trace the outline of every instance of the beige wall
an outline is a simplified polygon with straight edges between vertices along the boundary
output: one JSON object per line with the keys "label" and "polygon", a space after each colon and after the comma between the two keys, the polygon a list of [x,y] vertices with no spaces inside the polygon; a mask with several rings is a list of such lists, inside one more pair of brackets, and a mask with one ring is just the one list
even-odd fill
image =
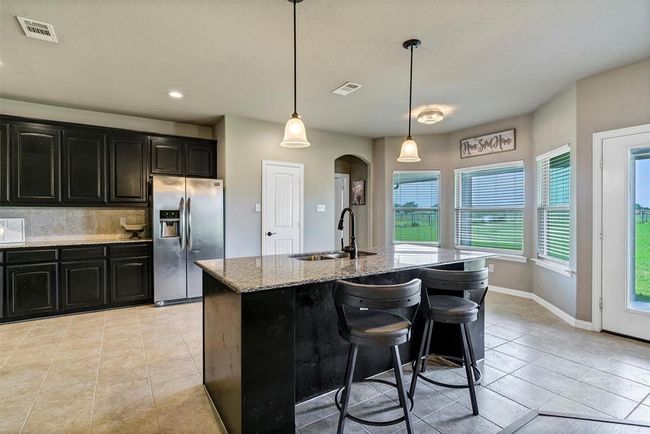
{"label": "beige wall", "polygon": [[[225,184],[226,234],[226,257],[257,255],[261,254],[261,213],[255,212],[255,203],[261,203],[261,160],[271,160],[303,163],[305,176],[304,185],[304,251],[328,250],[334,248],[334,159],[350,153],[371,164],[372,160],[372,140],[363,138],[307,128],[311,147],[303,149],[289,149],[280,147],[285,125],[228,115],[223,120],[225,125],[214,130],[225,132],[223,137],[218,137],[223,154],[224,164],[221,169]],[[371,243],[371,215],[366,223],[360,222],[359,227],[365,229],[366,243]],[[326,204],[326,213],[316,213],[316,204]],[[372,210],[372,189],[369,187],[367,208]],[[372,181],[373,168],[370,164],[369,177]]]}
{"label": "beige wall", "polygon": [[[421,161],[417,163],[400,163],[396,161],[404,137],[390,137],[374,140],[374,162],[377,170],[373,185],[376,219],[375,240],[377,244],[390,244],[393,238],[392,193],[392,172],[400,170],[441,170],[440,223],[440,239],[442,247],[454,248],[454,169],[459,168],[510,161],[524,160],[527,180],[526,187],[525,230],[524,234],[525,256],[530,257],[534,251],[533,239],[534,193],[533,185],[527,179],[532,173],[535,160],[532,139],[532,115],[524,115],[490,123],[444,135],[422,135],[415,137],[419,150]],[[460,139],[511,128],[516,128],[517,149],[515,151],[465,159],[460,159]],[[531,270],[528,264],[502,260],[492,260],[495,270],[490,278],[493,285],[528,291],[532,290]]]}
{"label": "beige wall", "polygon": [[[577,107],[576,88],[575,83],[556,95],[534,112],[533,117],[533,142],[536,156],[545,153],[565,144],[569,144],[571,148],[572,182],[571,200],[572,204],[571,234],[575,234],[576,226],[576,173],[575,169],[576,163]],[[547,269],[531,264],[533,292],[575,318],[576,312],[576,275],[568,277]],[[575,271],[576,265],[576,246],[575,237],[571,237],[571,255],[570,268]],[[533,234],[536,242],[536,233],[534,229]]]}
{"label": "beige wall", "polygon": [[211,139],[213,135],[212,127],[206,126],[129,116],[93,111],[76,109],[0,98],[0,114],[10,115],[40,119],[126,129],[154,133]]}
{"label": "beige wall", "polygon": [[[146,209],[83,208],[43,207],[1,207],[0,212],[0,218],[25,218],[25,241],[61,240],[66,239],[106,239],[121,238],[130,236],[121,228],[120,218],[125,217],[128,224],[139,224],[144,223],[149,225]],[[148,226],[144,234],[150,234]]]}
{"label": "beige wall", "polygon": [[577,277],[577,319],[590,321],[592,304],[592,184],[593,133],[615,129],[650,123],[650,59],[645,61],[582,79],[577,82],[577,213]]}

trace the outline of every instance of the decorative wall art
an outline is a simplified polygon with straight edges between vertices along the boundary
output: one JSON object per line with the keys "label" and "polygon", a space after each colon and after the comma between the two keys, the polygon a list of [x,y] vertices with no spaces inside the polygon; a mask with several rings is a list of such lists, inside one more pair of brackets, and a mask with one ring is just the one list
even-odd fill
{"label": "decorative wall art", "polygon": [[351,180],[351,192],[352,198],[351,205],[365,205],[365,198],[366,200],[365,191],[365,179],[359,180]]}
{"label": "decorative wall art", "polygon": [[460,141],[460,150],[461,158],[466,158],[503,152],[512,151],[516,150],[516,143],[515,128],[503,131],[484,135],[476,137],[464,139]]}

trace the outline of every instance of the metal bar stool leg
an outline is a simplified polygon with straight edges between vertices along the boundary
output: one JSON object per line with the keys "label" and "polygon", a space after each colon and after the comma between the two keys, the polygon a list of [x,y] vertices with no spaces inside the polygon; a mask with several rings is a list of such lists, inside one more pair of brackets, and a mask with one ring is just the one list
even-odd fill
{"label": "metal bar stool leg", "polygon": [[429,328],[426,335],[426,349],[424,354],[423,355],[424,361],[421,368],[420,372],[424,373],[426,371],[427,359],[430,353],[430,348],[433,331],[433,320],[432,320],[430,321],[429,322]]}
{"label": "metal bar stool leg", "polygon": [[412,427],[411,414],[407,404],[406,393],[403,382],[401,361],[398,348],[397,346],[392,346],[392,352],[394,369],[398,391],[400,405],[404,411],[404,415],[407,431],[408,434],[412,434]]}
{"label": "metal bar stool leg", "polygon": [[469,329],[469,325],[467,323],[463,324],[468,343],[470,360],[473,369],[475,384],[479,384],[482,377],[482,374],[478,367],[474,352],[471,334]]}
{"label": "metal bar stool leg", "polygon": [[422,363],[426,364],[426,359],[425,350],[426,344],[428,340],[430,341],[429,331],[432,326],[433,321],[430,318],[426,320],[423,334],[419,350],[417,357],[413,366],[413,371],[412,378],[409,391],[409,395],[413,400],[416,387],[418,375],[420,368],[420,364]]}
{"label": "metal bar stool leg", "polygon": [[349,399],[356,361],[358,350],[358,345],[354,344],[351,344],[347,364],[345,378],[345,389],[342,398],[342,407],[341,407],[338,425],[337,434],[343,434],[348,409]]}
{"label": "metal bar stool leg", "polygon": [[462,339],[462,343],[463,347],[462,350],[466,373],[470,394],[472,409],[474,415],[478,415],[479,413],[475,390],[474,383],[473,367],[471,363],[469,354],[470,350],[468,344],[466,329],[463,325],[460,325]]}

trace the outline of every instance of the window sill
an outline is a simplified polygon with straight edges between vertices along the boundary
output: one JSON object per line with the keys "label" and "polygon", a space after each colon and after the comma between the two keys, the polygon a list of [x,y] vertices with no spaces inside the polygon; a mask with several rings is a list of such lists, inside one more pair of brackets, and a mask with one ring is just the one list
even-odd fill
{"label": "window sill", "polygon": [[519,255],[513,254],[505,254],[502,253],[494,259],[521,263],[527,263],[528,259],[526,256]]}
{"label": "window sill", "polygon": [[562,275],[566,277],[572,277],[572,275],[576,273],[564,264],[557,263],[552,261],[536,258],[530,258],[536,265],[541,267],[552,271]]}

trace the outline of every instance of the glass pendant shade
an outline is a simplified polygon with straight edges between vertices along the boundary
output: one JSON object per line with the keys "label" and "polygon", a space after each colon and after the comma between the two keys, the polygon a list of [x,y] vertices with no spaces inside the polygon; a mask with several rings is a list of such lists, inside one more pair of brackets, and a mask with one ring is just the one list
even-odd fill
{"label": "glass pendant shade", "polygon": [[402,143],[400,154],[397,160],[399,162],[417,162],[421,161],[421,160],[418,154],[418,150],[416,142],[412,139],[409,135],[406,140]]}
{"label": "glass pendant shade", "polygon": [[286,124],[284,138],[281,143],[281,147],[294,148],[302,148],[309,147],[310,143],[307,139],[305,126],[303,122],[297,114],[294,114]]}

